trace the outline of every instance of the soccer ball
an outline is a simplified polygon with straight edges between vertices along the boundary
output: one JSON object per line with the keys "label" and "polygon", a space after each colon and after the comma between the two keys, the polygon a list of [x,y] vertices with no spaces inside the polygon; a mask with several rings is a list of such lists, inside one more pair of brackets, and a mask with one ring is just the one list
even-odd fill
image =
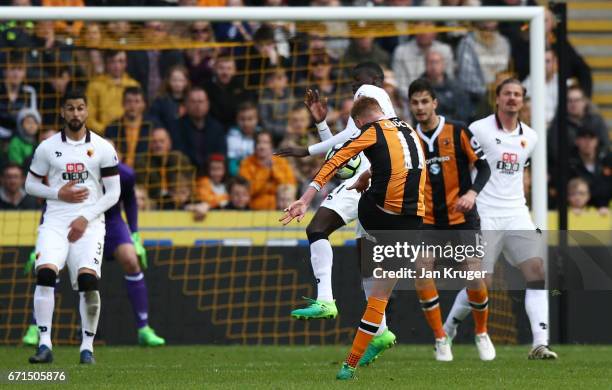
{"label": "soccer ball", "polygon": [[[359,154],[351,159],[345,164],[337,170],[335,175],[338,179],[342,180],[346,180],[352,178],[357,172],[359,168],[361,163],[361,159]],[[331,148],[327,153],[325,157],[326,161],[332,158],[335,154],[342,146],[342,143]]]}

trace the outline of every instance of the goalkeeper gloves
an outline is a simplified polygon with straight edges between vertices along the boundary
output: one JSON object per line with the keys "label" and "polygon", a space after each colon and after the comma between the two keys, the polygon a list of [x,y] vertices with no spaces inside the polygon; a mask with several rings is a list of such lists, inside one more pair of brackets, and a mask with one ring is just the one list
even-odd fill
{"label": "goalkeeper gloves", "polygon": [[26,275],[30,274],[34,266],[36,259],[36,251],[37,250],[33,249],[30,254],[28,259],[24,266],[24,275]]}
{"label": "goalkeeper gloves", "polygon": [[142,242],[139,232],[134,232],[131,236],[136,252],[137,255],[139,259],[142,269],[147,269],[148,267],[147,255],[146,250],[143,245]]}

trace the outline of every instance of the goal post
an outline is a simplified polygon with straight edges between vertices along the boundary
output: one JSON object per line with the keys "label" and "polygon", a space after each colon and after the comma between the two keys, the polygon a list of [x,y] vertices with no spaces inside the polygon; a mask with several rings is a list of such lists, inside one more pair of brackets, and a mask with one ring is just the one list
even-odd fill
{"label": "goal post", "polygon": [[530,92],[533,103],[531,109],[532,126],[538,134],[538,142],[532,157],[532,208],[536,224],[543,229],[547,229],[547,188],[546,129],[544,105],[545,97],[545,19],[544,6],[534,7],[281,7],[88,7],[0,7],[1,20],[37,21],[43,20],[94,21],[145,21],[149,20],[170,21],[280,21],[441,21],[449,20],[464,21],[529,21],[530,65],[530,75],[533,88]]}

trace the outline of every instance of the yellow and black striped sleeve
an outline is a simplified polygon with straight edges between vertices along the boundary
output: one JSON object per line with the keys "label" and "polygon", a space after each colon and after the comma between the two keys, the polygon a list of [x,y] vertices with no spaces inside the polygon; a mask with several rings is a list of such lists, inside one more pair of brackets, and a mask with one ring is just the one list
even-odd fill
{"label": "yellow and black striped sleeve", "polygon": [[464,152],[468,158],[468,161],[473,164],[477,171],[477,174],[472,184],[471,189],[478,193],[482,190],[490,178],[491,172],[483,150],[477,139],[474,136],[469,129],[462,128],[461,131],[461,145]]}
{"label": "yellow and black striped sleeve", "polygon": [[318,190],[324,186],[329,181],[336,171],[352,158],[364,150],[376,143],[377,138],[375,129],[373,126],[365,130],[356,138],[349,141],[336,152],[333,157],[324,163],[324,164],[316,175],[311,184],[313,186]]}
{"label": "yellow and black striped sleeve", "polygon": [[475,163],[477,160],[486,158],[484,152],[481,146],[470,130],[463,127],[460,131],[461,145],[462,149],[467,156],[470,163],[471,164]]}

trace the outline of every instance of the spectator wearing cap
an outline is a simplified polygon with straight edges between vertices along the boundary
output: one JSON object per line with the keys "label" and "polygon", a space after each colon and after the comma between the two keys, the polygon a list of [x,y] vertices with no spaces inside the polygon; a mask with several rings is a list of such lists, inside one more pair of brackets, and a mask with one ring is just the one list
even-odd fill
{"label": "spectator wearing cap", "polygon": [[9,161],[25,168],[24,164],[32,155],[36,146],[36,142],[41,125],[41,117],[37,110],[29,108],[20,109],[17,119],[17,131],[10,141],[8,151]]}
{"label": "spectator wearing cap", "polygon": [[175,148],[181,151],[188,156],[199,173],[204,172],[209,156],[214,153],[225,155],[227,150],[225,132],[222,126],[213,116],[209,114],[209,102],[207,93],[200,87],[192,87],[188,92],[186,96],[186,113],[176,121],[172,133],[172,137]]}
{"label": "spectator wearing cap", "polygon": [[144,94],[140,88],[136,87],[129,87],[124,90],[122,102],[123,102],[123,116],[110,124],[105,131],[105,136],[113,141],[118,152],[122,157],[123,162],[130,167],[134,167],[135,158],[137,153],[144,153],[148,150],[148,146],[150,131],[153,127],[153,119],[145,115],[146,105]]}
{"label": "spectator wearing cap", "polygon": [[[607,152],[610,144],[608,130],[605,121],[602,116],[596,113],[582,89],[578,86],[572,86],[568,88],[567,97],[567,124],[568,144],[573,148],[575,139],[578,132],[583,129],[593,132],[598,137],[598,153]],[[558,121],[556,117],[551,124],[548,131],[548,143],[549,157],[553,164],[558,162],[558,151],[557,147],[558,139]]]}
{"label": "spectator wearing cap", "polygon": [[110,123],[123,115],[123,94],[125,89],[129,87],[140,87],[140,84],[126,73],[127,59],[125,51],[108,50],[104,54],[106,73],[102,75],[96,76],[90,80],[86,90],[86,95],[88,102],[88,110],[89,114],[87,124],[89,128],[99,133],[103,133],[106,128]]}
{"label": "spectator wearing cap", "polygon": [[2,168],[2,178],[0,190],[0,210],[36,210],[40,208],[36,199],[26,193],[24,188],[25,178],[23,170],[18,164],[11,163]]}
{"label": "spectator wearing cap", "polygon": [[277,205],[277,190],[280,185],[296,185],[296,180],[290,165],[285,159],[273,155],[272,142],[272,136],[269,132],[263,131],[256,135],[255,154],[244,159],[241,164],[239,174],[250,182],[250,194],[251,198],[250,205],[251,209],[258,210],[275,210]]}
{"label": "spectator wearing cap", "polygon": [[598,152],[598,148],[599,140],[596,132],[588,128],[582,128],[576,135],[575,141],[576,151],[570,160],[570,177],[582,177],[588,182],[591,195],[589,204],[599,209],[603,213],[607,213],[609,204],[612,197],[612,157],[609,152],[604,154]]}
{"label": "spectator wearing cap", "polygon": [[437,40],[436,39],[435,24],[431,22],[419,22],[414,25],[414,29],[424,31],[416,34],[413,39],[406,43],[399,45],[395,50],[392,57],[392,68],[399,86],[399,90],[403,100],[407,101],[408,97],[408,87],[413,81],[421,76],[425,70],[425,54],[430,50],[434,50],[438,52],[443,56],[445,65],[445,73],[450,76],[454,75],[454,67],[453,52],[450,46]]}
{"label": "spectator wearing cap", "polygon": [[429,81],[436,95],[438,105],[436,112],[447,117],[464,122],[468,122],[472,113],[473,109],[467,96],[454,80],[453,80],[445,73],[446,69],[443,56],[438,52],[434,50],[430,50],[426,55],[425,60],[425,72],[422,77]]}
{"label": "spectator wearing cap", "polygon": [[220,154],[211,154],[208,161],[207,167],[206,176],[202,176],[197,179],[196,188],[197,196],[199,201],[207,203],[212,208],[223,208],[228,202],[229,198],[226,187],[226,161],[224,156]]}

